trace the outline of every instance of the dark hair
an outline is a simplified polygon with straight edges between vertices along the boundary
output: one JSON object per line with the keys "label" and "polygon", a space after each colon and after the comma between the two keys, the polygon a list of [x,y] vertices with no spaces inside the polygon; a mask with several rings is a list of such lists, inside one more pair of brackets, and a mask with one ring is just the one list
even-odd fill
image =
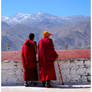
{"label": "dark hair", "polygon": [[32,40],[34,39],[35,35],[32,33],[29,34],[29,39]]}

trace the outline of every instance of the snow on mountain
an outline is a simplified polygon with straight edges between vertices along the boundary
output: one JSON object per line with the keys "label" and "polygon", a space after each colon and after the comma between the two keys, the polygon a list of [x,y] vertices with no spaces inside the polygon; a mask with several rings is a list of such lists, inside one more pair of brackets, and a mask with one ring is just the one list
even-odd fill
{"label": "snow on mountain", "polygon": [[36,35],[35,39],[37,42],[42,38],[42,34],[43,30],[47,30],[55,35],[52,36],[54,43],[56,49],[63,49],[67,48],[70,49],[90,48],[90,34],[91,30],[90,23],[90,17],[86,16],[57,16],[42,12],[39,12],[34,14],[29,14],[19,13],[14,16],[10,17],[2,16],[2,47],[2,51],[6,51],[7,50],[6,45],[9,43],[11,47],[11,50],[21,50],[22,45],[25,40],[31,32],[35,34]]}
{"label": "snow on mountain", "polygon": [[47,13],[41,12],[39,12],[34,14],[29,14],[19,13],[12,17],[8,17],[4,16],[2,17],[2,21],[8,23],[9,25],[14,24],[20,23],[23,24],[27,24],[25,23],[30,24],[34,24],[42,22],[45,23],[43,22],[48,23],[49,20],[49,23],[56,24],[61,24],[59,23],[64,24],[71,23],[82,20],[87,19],[88,19],[88,17],[80,16],[75,17],[77,16],[67,16],[69,17],[61,16],[55,16]]}
{"label": "snow on mountain", "polygon": [[2,21],[6,22],[10,19],[8,18],[10,17],[2,16],[1,20],[2,18]]}

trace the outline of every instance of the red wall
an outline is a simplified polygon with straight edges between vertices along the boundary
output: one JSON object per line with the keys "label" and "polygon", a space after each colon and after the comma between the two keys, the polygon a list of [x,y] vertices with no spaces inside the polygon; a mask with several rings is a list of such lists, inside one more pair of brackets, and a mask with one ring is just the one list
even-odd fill
{"label": "red wall", "polygon": [[[58,55],[58,59],[70,59],[83,58],[90,58],[91,56],[90,57],[91,53],[91,50],[89,49],[76,49],[74,50],[56,50],[59,56]],[[21,60],[21,52],[19,51],[5,51],[4,53],[4,50],[1,54],[2,60]]]}

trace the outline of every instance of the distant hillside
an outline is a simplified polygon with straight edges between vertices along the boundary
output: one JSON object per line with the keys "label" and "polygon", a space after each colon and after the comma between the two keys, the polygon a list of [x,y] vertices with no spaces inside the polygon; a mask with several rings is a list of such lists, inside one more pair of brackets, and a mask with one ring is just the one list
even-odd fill
{"label": "distant hillside", "polygon": [[91,34],[90,36],[91,31],[90,24],[90,17],[84,16],[73,16],[67,17],[59,16],[55,16],[45,13],[40,12],[36,14],[22,14],[20,13],[12,17],[2,17],[2,51],[6,51],[7,49],[7,44],[10,44],[10,50],[21,50],[22,45],[24,42],[28,37],[29,33],[35,33],[36,38],[34,39],[38,42],[42,37],[42,34],[43,30],[47,30],[53,34],[54,34],[51,38],[53,39],[54,43],[56,49],[85,49],[90,48],[90,42]]}
{"label": "distant hillside", "polygon": [[80,22],[70,25],[72,24],[68,25],[65,25],[61,27],[54,27],[51,29],[49,30],[54,33],[56,34],[53,36],[56,49],[59,49],[57,48],[62,49],[79,49],[90,48],[90,41],[91,37],[90,32],[91,30],[90,25],[90,21],[86,21],[84,22]]}

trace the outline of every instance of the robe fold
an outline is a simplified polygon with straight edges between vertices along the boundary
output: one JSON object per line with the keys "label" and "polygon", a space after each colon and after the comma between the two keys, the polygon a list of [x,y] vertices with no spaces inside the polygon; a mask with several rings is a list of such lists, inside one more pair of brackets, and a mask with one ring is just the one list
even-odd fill
{"label": "robe fold", "polygon": [[34,41],[30,40],[26,40],[24,44],[23,45],[21,54],[22,56],[22,62],[24,70],[24,81],[29,81],[36,80],[37,76],[36,75],[37,71],[36,73],[36,45]]}
{"label": "robe fold", "polygon": [[58,55],[57,54],[55,50],[54,51],[54,47],[52,39],[48,38],[49,37],[44,37],[44,38],[40,40],[38,46],[39,46],[38,49],[38,59],[40,71],[40,81],[55,80],[56,80],[56,76],[54,66],[54,62]]}

